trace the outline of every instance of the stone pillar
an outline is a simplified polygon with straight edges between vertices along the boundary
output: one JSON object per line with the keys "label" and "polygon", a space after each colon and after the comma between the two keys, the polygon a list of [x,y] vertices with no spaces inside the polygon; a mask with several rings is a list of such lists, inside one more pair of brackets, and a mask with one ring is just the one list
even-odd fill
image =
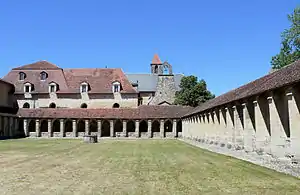
{"label": "stone pillar", "polygon": [[20,135],[19,126],[19,118],[15,117],[14,120],[14,135],[18,135],[19,136]]}
{"label": "stone pillar", "polygon": [[9,136],[12,137],[14,136],[14,129],[13,131],[14,125],[14,118],[13,117],[9,117]]}
{"label": "stone pillar", "polygon": [[172,126],[173,130],[172,128],[173,133],[173,136],[174,138],[177,137],[177,123],[176,119],[173,119],[173,124]]}
{"label": "stone pillar", "polygon": [[102,135],[101,128],[102,130],[102,125],[101,120],[97,120],[97,125],[98,137],[100,138]]}
{"label": "stone pillar", "polygon": [[52,123],[51,119],[48,119],[48,137],[52,137],[53,136],[52,133]]}
{"label": "stone pillar", "polygon": [[122,131],[123,137],[125,137],[127,136],[127,121],[125,120],[122,121],[123,125],[123,133]]}
{"label": "stone pillar", "polygon": [[77,137],[77,125],[76,120],[72,120],[72,127],[73,133],[73,137]]}
{"label": "stone pillar", "polygon": [[226,143],[226,138],[227,140],[226,135],[227,130],[226,117],[226,110],[222,108],[220,108],[219,111],[219,117],[220,121],[219,134],[220,142],[225,143]]}
{"label": "stone pillar", "polygon": [[300,155],[300,115],[299,110],[297,106],[297,101],[299,104],[299,94],[297,91],[297,90],[290,89],[288,89],[286,94],[288,103],[289,127],[290,131],[291,145],[291,150],[292,155],[296,156],[297,159],[299,159]]}
{"label": "stone pillar", "polygon": [[135,123],[135,131],[136,137],[140,137],[139,126],[139,120],[136,120]]}
{"label": "stone pillar", "polygon": [[236,149],[242,149],[244,144],[243,143],[243,126],[242,122],[243,118],[242,115],[243,115],[240,104],[232,107],[234,121],[233,124],[234,125],[232,137],[233,137],[233,144],[234,144]]}
{"label": "stone pillar", "polygon": [[148,120],[148,138],[151,138],[152,136],[152,130],[151,132],[152,126],[152,121],[150,120]]}
{"label": "stone pillar", "polygon": [[268,99],[270,115],[270,119],[271,139],[271,150],[272,154],[280,158],[285,156],[285,142],[287,137],[286,137],[283,125],[280,118],[279,114],[280,110],[277,110],[277,106],[275,104],[274,98],[276,98],[273,93],[266,99]]}
{"label": "stone pillar", "polygon": [[114,137],[114,121],[112,120],[110,120],[110,137]]}
{"label": "stone pillar", "polygon": [[163,138],[164,138],[164,121],[162,118],[160,121],[160,137]]}
{"label": "stone pillar", "polygon": [[244,132],[244,147],[245,151],[251,152],[255,150],[255,133],[254,124],[252,123],[251,116],[253,116],[253,112],[252,107],[254,105],[250,105],[249,103],[244,103],[243,105],[242,103],[243,114]]}
{"label": "stone pillar", "polygon": [[89,125],[89,120],[85,120],[85,135],[89,135],[90,134]]}
{"label": "stone pillar", "polygon": [[26,137],[29,136],[28,124],[28,120],[26,119],[23,120],[24,133]]}
{"label": "stone pillar", "polygon": [[226,130],[225,137],[227,144],[229,144],[233,145],[233,144],[235,140],[234,127],[234,123],[233,125],[234,121],[232,117],[235,115],[231,112],[233,112],[235,111],[230,109],[232,108],[227,108],[229,107],[225,108],[226,122]]}
{"label": "stone pillar", "polygon": [[64,119],[60,119],[60,137],[65,137],[64,126]]}
{"label": "stone pillar", "polygon": [[41,136],[40,133],[40,123],[39,119],[36,119],[36,137],[40,137]]}

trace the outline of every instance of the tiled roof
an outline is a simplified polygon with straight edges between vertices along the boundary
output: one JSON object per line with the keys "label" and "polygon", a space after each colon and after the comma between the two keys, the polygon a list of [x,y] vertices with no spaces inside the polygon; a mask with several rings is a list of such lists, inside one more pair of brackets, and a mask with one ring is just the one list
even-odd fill
{"label": "tiled roof", "polygon": [[[59,85],[59,89],[56,93],[80,93],[80,86],[82,82],[86,82],[90,85],[90,89],[89,93],[112,93],[112,82],[118,80],[121,84],[122,88],[121,93],[137,93],[122,71],[121,69],[110,69],[104,68],[98,69],[96,68],[92,69],[88,68],[84,69],[62,69],[48,62],[44,61],[40,61],[35,63],[19,67],[14,69],[7,74],[3,79],[14,84],[16,89],[16,93],[24,93],[23,87],[25,83],[29,82],[29,83],[33,84],[34,90],[32,93],[48,93],[49,82],[54,82]],[[40,81],[40,74],[43,70],[48,74],[48,78],[44,81]],[[19,81],[19,73],[23,72],[27,75],[24,81]]]}
{"label": "tiled roof", "polygon": [[19,109],[18,115],[23,118],[66,118],[89,119],[93,118],[106,119],[115,119],[119,118],[124,119],[157,119],[180,118],[184,114],[190,111],[191,107],[175,106],[141,106],[137,108],[108,108],[86,109],[76,109],[72,108],[68,109],[62,108],[53,109],[49,108],[33,109]]}
{"label": "tiled roof", "polygon": [[26,70],[24,69],[29,70],[27,69],[32,70],[44,70],[55,69],[59,69],[59,67],[49,62],[45,61],[40,61],[30,64],[25,65],[12,69],[15,70]]}
{"label": "tiled roof", "polygon": [[206,102],[199,106],[195,108],[190,112],[186,114],[186,116],[190,115],[210,109],[236,101],[244,99],[253,96],[258,95],[271,90],[289,85],[300,81],[300,59],[298,61],[292,64],[274,72],[270,74],[264,76],[238,88],[230,91],[211,100]]}
{"label": "tiled roof", "polygon": [[150,64],[157,65],[161,65],[162,63],[158,55],[159,54],[155,54],[152,60],[152,63]]}
{"label": "tiled roof", "polygon": [[4,83],[11,86],[15,86],[13,84],[7,81],[0,79],[0,82]]}

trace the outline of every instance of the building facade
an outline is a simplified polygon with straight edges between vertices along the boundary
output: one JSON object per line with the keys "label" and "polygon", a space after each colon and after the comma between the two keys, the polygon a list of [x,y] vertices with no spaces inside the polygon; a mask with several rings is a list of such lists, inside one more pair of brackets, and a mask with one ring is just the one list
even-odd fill
{"label": "building facade", "polygon": [[7,82],[13,83],[16,89],[15,94],[20,108],[120,108],[135,108],[141,105],[154,105],[171,104],[174,102],[175,92],[179,90],[179,84],[183,74],[173,74],[171,65],[167,62],[162,63],[158,56],[159,55],[155,55],[150,66],[151,70],[150,74],[126,74],[119,68],[96,68],[74,69],[64,69],[46,61],[41,61],[12,69],[4,78]]}

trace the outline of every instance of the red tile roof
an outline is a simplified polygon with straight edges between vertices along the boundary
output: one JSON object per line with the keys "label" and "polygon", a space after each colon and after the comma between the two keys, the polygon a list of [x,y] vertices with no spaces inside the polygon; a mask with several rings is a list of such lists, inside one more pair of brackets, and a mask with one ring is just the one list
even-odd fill
{"label": "red tile roof", "polygon": [[71,108],[67,109],[63,108],[51,109],[52,108],[30,109],[19,109],[18,115],[23,118],[65,118],[88,119],[94,118],[105,119],[120,119],[118,118],[125,119],[157,119],[180,118],[184,114],[190,111],[191,107],[175,106],[141,106],[137,108],[109,108],[87,109],[77,109]]}
{"label": "red tile roof", "polygon": [[32,69],[37,70],[44,70],[55,69],[59,69],[59,67],[49,62],[45,61],[40,61],[30,64],[25,65],[12,69],[15,70],[29,70],[27,69],[34,70]]}
{"label": "red tile roof", "polygon": [[230,91],[211,100],[206,102],[199,106],[195,108],[190,112],[185,116],[187,116],[207,110],[230,103],[248,98],[252,96],[256,96],[269,91],[282,87],[296,83],[300,82],[300,60],[289,65],[283,68],[272,73],[264,76],[247,84],[235,89]]}
{"label": "red tile roof", "polygon": [[158,55],[159,54],[155,54],[152,60],[152,63],[151,64],[157,65],[161,65],[162,63]]}
{"label": "red tile roof", "polygon": [[[54,82],[59,85],[59,89],[57,93],[80,93],[80,86],[82,82],[87,82],[91,89],[88,93],[112,93],[112,82],[116,80],[120,82],[122,88],[121,93],[136,93],[138,92],[134,89],[121,69],[96,68],[76,69],[62,69],[51,63],[44,61],[40,61],[35,63],[19,67],[14,69],[7,74],[3,79],[14,84],[16,88],[16,93],[24,93],[23,87],[26,82],[32,83],[34,87],[33,93],[48,93],[49,82]],[[44,81],[40,81],[40,74],[43,70],[48,74],[48,78]],[[19,73],[23,72],[27,75],[24,81],[19,81]]]}

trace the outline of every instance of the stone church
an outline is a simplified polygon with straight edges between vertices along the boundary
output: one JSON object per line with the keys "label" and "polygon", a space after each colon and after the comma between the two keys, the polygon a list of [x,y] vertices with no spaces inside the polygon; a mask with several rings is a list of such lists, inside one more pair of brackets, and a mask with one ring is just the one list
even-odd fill
{"label": "stone church", "polygon": [[150,65],[150,73],[146,74],[127,74],[123,72],[121,68],[91,68],[63,69],[56,65],[46,61],[40,61],[13,69],[2,79],[15,85],[15,94],[20,108],[120,108],[136,108],[141,105],[169,105],[174,102],[175,92],[179,90],[180,79],[184,76],[181,74],[173,74],[172,67],[168,62],[162,62],[157,54],[155,54]]}

